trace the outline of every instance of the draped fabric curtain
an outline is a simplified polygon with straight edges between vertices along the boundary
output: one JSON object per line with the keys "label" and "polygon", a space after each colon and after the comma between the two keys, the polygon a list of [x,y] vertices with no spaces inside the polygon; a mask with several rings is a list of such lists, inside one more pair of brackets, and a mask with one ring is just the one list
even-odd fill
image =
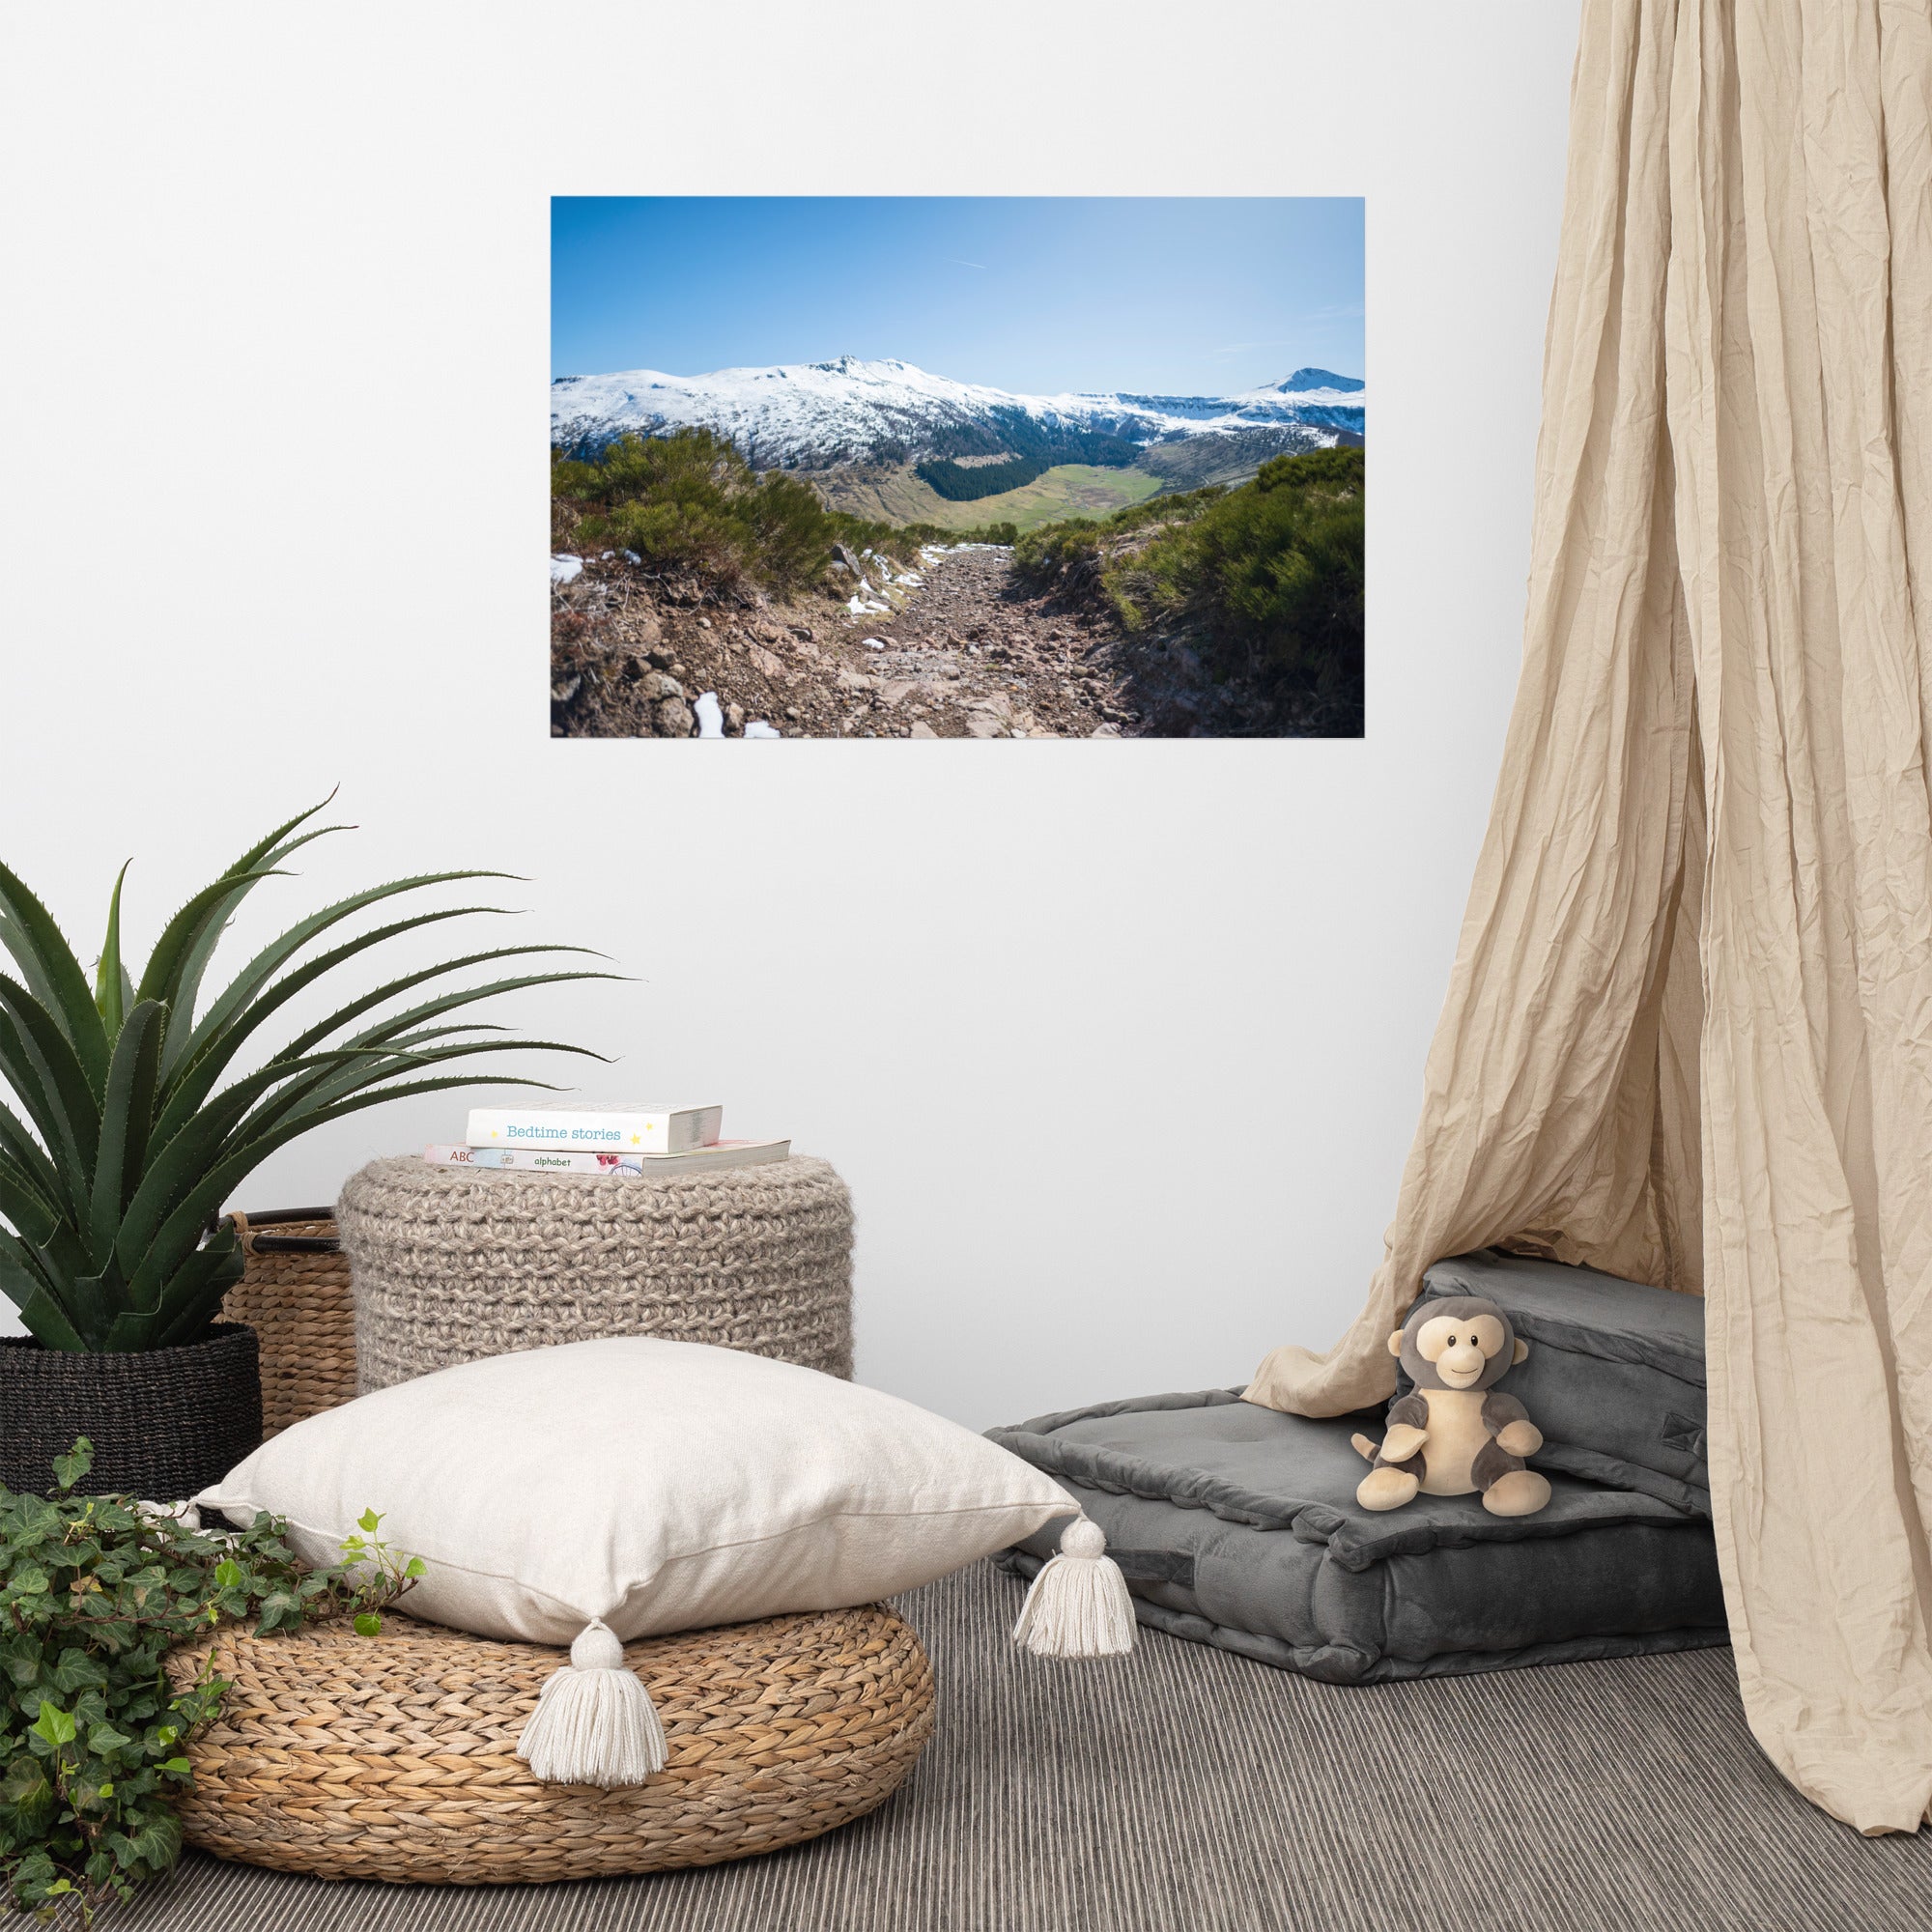
{"label": "draped fabric curtain", "polygon": [[1386,1255],[1360,1321],[1326,1357],[1286,1347],[1263,1363],[1248,1399],[1305,1414],[1333,1414],[1387,1397],[1394,1378],[1383,1344],[1435,1259],[1489,1243],[1532,1250],[1705,1296],[1714,1519],[1741,1686],[1754,1734],[1782,1773],[1817,1803],[1864,1832],[1917,1829],[1932,1794],[1932,0],[1584,0],[1560,261],[1548,340],[1524,669]]}

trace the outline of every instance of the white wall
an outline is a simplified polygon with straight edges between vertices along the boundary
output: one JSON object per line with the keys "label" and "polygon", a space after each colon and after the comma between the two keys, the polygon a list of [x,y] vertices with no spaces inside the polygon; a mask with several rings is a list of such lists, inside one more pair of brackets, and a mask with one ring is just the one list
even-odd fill
{"label": "white wall", "polygon": [[[278,889],[270,914],[393,873],[475,863],[530,874],[531,929],[608,950],[639,982],[525,1004],[519,1018],[623,1056],[607,1089],[724,1097],[736,1131],[782,1133],[838,1162],[857,1197],[861,1375],[978,1426],[1112,1396],[1237,1381],[1279,1340],[1327,1344],[1350,1317],[1380,1251],[1517,671],[1543,332],[1560,194],[1575,0],[1272,5],[699,8],[14,9],[0,34],[0,246],[10,295],[0,310],[0,720],[4,848],[93,958],[111,871],[128,852],[134,941],[258,832],[341,782],[340,809],[362,827]],[[552,743],[545,733],[547,197],[554,191],[1365,193],[1374,441],[1365,743]],[[463,1097],[365,1114],[280,1154],[240,1191],[243,1207],[325,1200],[361,1160],[449,1133]]]}

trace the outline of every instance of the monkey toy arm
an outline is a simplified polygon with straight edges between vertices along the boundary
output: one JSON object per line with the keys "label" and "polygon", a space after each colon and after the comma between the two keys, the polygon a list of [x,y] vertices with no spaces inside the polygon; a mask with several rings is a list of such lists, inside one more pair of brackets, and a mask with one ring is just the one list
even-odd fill
{"label": "monkey toy arm", "polygon": [[1428,1408],[1426,1401],[1418,1394],[1411,1394],[1392,1404],[1387,1411],[1388,1429],[1379,1451],[1380,1461],[1385,1463],[1397,1463],[1408,1462],[1424,1445],[1427,1434]]}
{"label": "monkey toy arm", "polygon": [[1484,1423],[1500,1449],[1514,1457],[1528,1458],[1543,1446],[1544,1439],[1541,1431],[1530,1421],[1526,1409],[1514,1396],[1492,1391],[1486,1399],[1483,1413]]}

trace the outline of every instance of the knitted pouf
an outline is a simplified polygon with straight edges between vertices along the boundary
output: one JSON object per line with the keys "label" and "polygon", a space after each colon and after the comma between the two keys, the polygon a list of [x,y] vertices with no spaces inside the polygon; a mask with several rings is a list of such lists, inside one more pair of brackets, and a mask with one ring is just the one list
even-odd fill
{"label": "knitted pouf", "polygon": [[194,1776],[178,1803],[186,1841],[219,1857],[330,1878],[468,1884],[565,1880],[711,1863],[788,1847],[846,1823],[882,1804],[911,1769],[933,1727],[932,1671],[915,1634],[880,1605],[650,1638],[626,1647],[624,1662],[643,1679],[667,1734],[668,1763],[641,1785],[608,1790],[540,1783],[515,1754],[518,1736],[565,1653],[527,1644],[488,1642],[387,1613],[380,1635],[361,1638],[344,1622],[261,1638],[236,1627],[170,1654],[174,1682],[190,1683],[208,1662],[230,1684],[217,1719],[189,1745]]}
{"label": "knitted pouf", "polygon": [[373,1162],[349,1179],[336,1213],[355,1286],[358,1381],[364,1393],[459,1363],[532,1348],[618,1335],[644,1335],[728,1347],[850,1377],[852,1206],[845,1185],[828,1161],[802,1156],[752,1167],[657,1177],[558,1175],[440,1166],[405,1156]]}

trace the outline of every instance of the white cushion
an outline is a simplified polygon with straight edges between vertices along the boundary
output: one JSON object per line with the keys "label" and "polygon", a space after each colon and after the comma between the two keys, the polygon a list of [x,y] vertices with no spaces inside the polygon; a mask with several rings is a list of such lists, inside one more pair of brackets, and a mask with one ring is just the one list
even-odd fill
{"label": "white cushion", "polygon": [[489,1637],[566,1644],[594,1617],[622,1638],[867,1602],[922,1584],[1024,1538],[1077,1507],[1052,1479],[981,1436],[895,1397],[795,1366],[712,1346],[621,1337],[542,1349],[467,1363],[374,1393],[288,1428],[195,1499],[245,1523],[260,1510],[288,1519],[291,1545],[310,1563],[331,1563],[365,1509],[384,1513],[382,1534],[395,1550],[423,1557],[428,1573],[399,1606],[419,1617]]}

